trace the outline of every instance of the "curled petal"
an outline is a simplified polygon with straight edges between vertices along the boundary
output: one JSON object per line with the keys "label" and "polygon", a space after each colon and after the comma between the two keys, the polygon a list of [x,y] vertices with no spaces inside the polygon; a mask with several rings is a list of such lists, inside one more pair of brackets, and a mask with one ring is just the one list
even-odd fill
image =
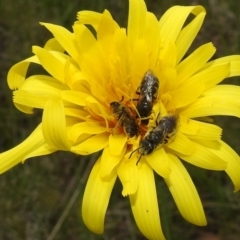
{"label": "curled petal", "polygon": [[[15,147],[7,151],[0,154],[0,173],[2,173],[8,170],[19,163],[22,162],[28,158],[35,156],[38,156],[52,153],[53,152],[57,150],[55,149],[51,149],[50,147],[46,147],[46,145],[42,132],[42,127],[40,124],[31,134],[28,138],[27,138],[21,143]],[[45,148],[44,152],[43,148]]]}
{"label": "curled petal", "polygon": [[100,160],[98,160],[93,167],[86,186],[84,193],[82,205],[82,214],[83,220],[87,227],[92,231],[99,234],[103,233],[104,227],[104,220],[107,208],[113,187],[117,176],[115,171],[112,172],[106,180],[102,179],[100,171]]}
{"label": "curled petal", "polygon": [[30,63],[35,63],[39,64],[39,61],[37,57],[36,56],[32,56],[32,57],[26,59],[16,64],[12,67],[11,68],[8,73],[7,80],[9,88],[13,90],[18,89],[20,88],[23,83],[25,79],[28,68]]}
{"label": "curled petal", "polygon": [[[19,106],[19,110],[23,111],[24,113],[25,108],[23,107],[29,107],[29,109],[38,108],[43,109],[50,96],[45,95],[36,95],[30,92],[23,90],[15,90],[13,94],[13,102]],[[56,95],[55,97],[57,97]]]}
{"label": "curled petal", "polygon": [[79,11],[77,15],[78,22],[77,23],[77,24],[81,23],[79,24],[88,24],[92,25],[95,29],[97,29],[101,20],[102,14],[94,11],[82,10],[84,11]]}
{"label": "curled petal", "polygon": [[161,34],[167,42],[168,40],[175,42],[179,35],[184,24],[190,13],[192,13],[197,16],[199,14],[206,11],[205,10],[202,6],[175,6],[170,8],[170,9],[166,11],[159,21],[160,28]]}
{"label": "curled petal", "polygon": [[66,119],[65,120],[64,106],[62,100],[58,98],[53,98],[48,100],[46,104],[44,109],[42,121],[43,127],[43,134],[46,141],[52,148],[55,148],[61,150],[70,150],[70,142],[67,136]]}
{"label": "curled petal", "polygon": [[199,226],[205,226],[207,223],[202,204],[197,191],[193,183],[191,178],[179,159],[173,155],[169,154],[171,165],[172,172],[168,179],[164,179],[167,184],[177,206],[180,212],[185,219],[190,222]]}
{"label": "curled petal", "polygon": [[138,170],[139,177],[139,181],[137,191],[133,194],[129,196],[130,200],[131,206],[135,220],[141,232],[149,239],[159,239],[164,240],[165,238],[162,231],[160,222],[159,213],[155,183],[153,172],[151,167],[150,167],[145,162],[139,166],[139,172]]}
{"label": "curled petal", "polygon": [[219,148],[217,149],[210,149],[213,153],[225,160],[227,161],[227,167],[225,170],[228,175],[232,181],[234,185],[234,190],[235,192],[240,190],[240,180],[239,176],[240,170],[240,158],[238,154],[229,146],[224,142],[223,141],[219,141]]}
{"label": "curled petal", "polygon": [[62,91],[67,89],[67,87],[63,84],[55,79],[49,76],[43,75],[34,75],[32,76],[31,76],[25,80],[21,87],[21,90],[25,90],[31,92],[35,94],[43,95],[58,94]]}

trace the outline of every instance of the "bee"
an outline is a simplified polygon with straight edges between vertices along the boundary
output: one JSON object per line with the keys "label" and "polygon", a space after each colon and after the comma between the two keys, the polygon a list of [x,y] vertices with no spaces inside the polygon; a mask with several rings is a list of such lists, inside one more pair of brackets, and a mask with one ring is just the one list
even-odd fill
{"label": "bee", "polygon": [[143,155],[148,155],[152,153],[157,147],[163,144],[166,144],[172,136],[176,133],[177,123],[177,116],[173,115],[167,115],[162,118],[158,123],[156,120],[156,127],[155,127],[150,131],[148,131],[140,143],[138,148],[131,153],[129,157],[130,158],[134,152],[138,150],[140,154],[140,156],[137,162],[137,165]]}
{"label": "bee", "polygon": [[111,102],[110,105],[112,109],[113,113],[118,121],[116,126],[115,127],[119,126],[119,125],[123,127],[124,131],[128,137],[133,138],[131,137],[138,136],[140,133],[140,128],[133,115],[130,108],[129,108],[121,103],[121,102],[123,99],[119,102]]}
{"label": "bee", "polygon": [[157,77],[155,76],[151,70],[148,70],[145,74],[141,82],[141,83],[136,92],[139,96],[139,98],[134,100],[138,100],[136,107],[137,110],[141,118],[145,118],[145,119],[140,120],[142,124],[147,125],[149,121],[147,118],[148,118],[152,111],[153,105],[157,97],[159,86],[159,81]]}

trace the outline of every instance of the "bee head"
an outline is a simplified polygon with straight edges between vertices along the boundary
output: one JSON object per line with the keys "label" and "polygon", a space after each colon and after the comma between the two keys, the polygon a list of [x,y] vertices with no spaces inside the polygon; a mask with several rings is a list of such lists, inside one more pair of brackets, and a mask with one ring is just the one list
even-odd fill
{"label": "bee head", "polygon": [[142,155],[147,155],[152,153],[155,147],[154,146],[151,142],[146,139],[143,139],[141,143],[140,144],[139,149],[139,153]]}
{"label": "bee head", "polygon": [[114,101],[116,102],[112,102],[111,101],[110,106],[112,109],[113,110],[117,110],[119,108],[120,104],[121,103]]}

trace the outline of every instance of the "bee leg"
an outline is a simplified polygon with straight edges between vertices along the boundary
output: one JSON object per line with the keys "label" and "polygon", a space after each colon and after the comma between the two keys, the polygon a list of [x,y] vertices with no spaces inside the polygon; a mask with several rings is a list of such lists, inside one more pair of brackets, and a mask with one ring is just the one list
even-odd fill
{"label": "bee leg", "polygon": [[156,118],[155,123],[157,127],[158,124],[158,119],[160,115],[160,112],[159,112]]}
{"label": "bee leg", "polygon": [[138,95],[142,94],[141,93],[140,88],[138,87],[135,93]]}
{"label": "bee leg", "polygon": [[114,132],[116,129],[117,128],[120,126],[122,126],[122,123],[124,118],[125,117],[121,116],[112,130],[112,134],[114,135]]}

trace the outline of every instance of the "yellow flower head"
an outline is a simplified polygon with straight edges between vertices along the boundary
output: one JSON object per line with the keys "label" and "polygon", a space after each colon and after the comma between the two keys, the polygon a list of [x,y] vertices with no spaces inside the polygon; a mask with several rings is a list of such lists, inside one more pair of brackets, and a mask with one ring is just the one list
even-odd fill
{"label": "yellow flower head", "polygon": [[[215,125],[202,121],[205,117],[215,115],[227,115],[240,117],[240,88],[232,85],[216,85],[226,78],[240,75],[240,55],[230,56],[210,61],[216,50],[212,43],[206,43],[191,53],[187,53],[202,24],[206,13],[202,6],[173,6],[159,20],[147,10],[143,0],[129,0],[129,13],[127,29],[121,28],[106,9],[103,13],[88,11],[80,11],[72,33],[60,26],[42,23],[55,37],[49,40],[43,48],[33,46],[33,56],[14,65],[10,70],[8,76],[8,83],[13,92],[13,100],[16,108],[30,115],[35,107],[43,110],[42,121],[32,134],[21,144],[10,150],[0,154],[0,173],[31,157],[49,154],[58,150],[70,151],[82,155],[88,155],[102,150],[102,155],[96,162],[89,177],[83,199],[82,208],[83,219],[88,228],[96,233],[102,233],[104,229],[104,219],[110,196],[115,182],[118,176],[123,186],[122,196],[129,196],[133,215],[140,230],[148,239],[165,239],[161,227],[154,176],[154,171],[165,180],[180,212],[187,221],[200,226],[206,225],[206,220],[201,201],[192,180],[181,161],[182,160],[202,168],[214,170],[225,170],[233,182],[236,191],[240,189],[240,164],[239,157],[221,138],[222,129]],[[49,74],[25,77],[30,63],[40,64]],[[89,24],[94,29],[94,33],[88,28]]]}

